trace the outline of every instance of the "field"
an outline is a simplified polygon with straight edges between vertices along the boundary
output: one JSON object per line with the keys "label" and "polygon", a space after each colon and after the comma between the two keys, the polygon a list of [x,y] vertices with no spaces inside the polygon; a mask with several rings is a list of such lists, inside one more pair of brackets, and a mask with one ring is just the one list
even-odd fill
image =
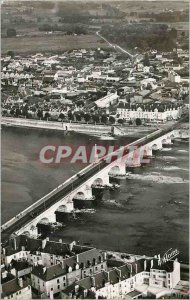
{"label": "field", "polygon": [[107,48],[107,46],[98,36],[94,35],[67,36],[63,35],[52,35],[48,35],[29,37],[25,36],[25,37],[2,38],[1,42],[2,48],[1,47],[2,54],[4,54],[11,50],[18,54],[27,54],[39,52],[60,52],[75,49],[79,49],[83,48],[88,49],[103,48]]}

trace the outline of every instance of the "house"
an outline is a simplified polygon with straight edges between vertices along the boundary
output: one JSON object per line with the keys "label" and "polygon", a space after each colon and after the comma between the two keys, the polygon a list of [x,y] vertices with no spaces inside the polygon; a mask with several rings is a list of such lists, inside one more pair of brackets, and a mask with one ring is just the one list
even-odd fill
{"label": "house", "polygon": [[107,269],[106,259],[97,249],[93,248],[89,249],[84,247],[84,249],[80,246],[72,244],[62,244],[62,247],[59,243],[53,245],[54,241],[46,244],[43,250],[42,256],[42,260],[39,260],[37,265],[33,269],[31,275],[31,285],[40,292],[49,295],[51,293],[55,294],[59,292],[66,287],[72,284],[76,281],[91,275]]}
{"label": "house", "polygon": [[17,278],[13,275],[12,274],[5,271],[5,272],[2,273],[1,282],[2,289],[1,292],[1,298],[4,299],[32,299],[32,295],[31,286],[27,283],[29,282],[25,281],[21,278]]}
{"label": "house", "polygon": [[113,93],[109,92],[106,96],[95,101],[95,105],[96,104],[98,108],[106,108],[115,103],[117,103],[118,97],[117,92]]}
{"label": "house", "polygon": [[[49,295],[50,293],[54,294],[76,281],[91,275],[107,269],[106,255],[96,248],[78,245],[74,242],[70,243],[71,244],[63,243],[61,239],[59,242],[51,241],[47,238],[42,240],[35,239],[22,235],[9,240],[9,244],[2,249],[2,260],[6,267],[11,268],[11,273],[20,277],[30,273],[32,265],[33,266],[31,277],[32,279],[31,285],[40,292]],[[63,277],[65,278],[63,282]]]}
{"label": "house", "polygon": [[174,119],[175,120],[179,118],[181,116],[182,112],[182,106],[177,104],[166,103],[158,104],[154,103],[154,104],[149,103],[143,104],[134,104],[124,103],[120,102],[117,108],[117,114],[119,114],[120,118],[122,118],[126,120],[129,120],[138,118],[144,120],[156,121],[161,122],[165,122],[170,119]]}
{"label": "house", "polygon": [[178,75],[175,71],[171,70],[169,70],[168,73],[168,80],[172,82],[179,83],[181,82],[181,78],[180,75]]}
{"label": "house", "polygon": [[32,268],[27,261],[20,261],[12,260],[10,265],[11,269],[11,273],[17,277],[21,277],[23,276],[31,273]]}
{"label": "house", "polygon": [[141,259],[134,262],[121,265],[122,266],[114,267],[108,271],[104,271],[74,283],[61,292],[63,299],[81,298],[104,299],[124,298],[128,297],[132,299],[142,298],[143,297],[152,295],[157,298],[161,296],[172,294],[174,288],[180,280],[180,263],[177,261],[168,261],[163,263],[159,259],[155,258],[153,259]]}

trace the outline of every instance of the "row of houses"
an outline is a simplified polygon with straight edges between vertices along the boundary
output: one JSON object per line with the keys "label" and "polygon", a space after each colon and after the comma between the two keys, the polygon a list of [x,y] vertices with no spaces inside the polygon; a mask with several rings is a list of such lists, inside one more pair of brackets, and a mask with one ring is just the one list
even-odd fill
{"label": "row of houses", "polygon": [[144,257],[132,259],[121,259],[111,258],[107,255],[107,251],[99,250],[94,247],[89,247],[80,245],[75,242],[69,243],[63,243],[61,239],[58,242],[47,239],[35,239],[25,235],[21,235],[10,239],[7,245],[2,248],[2,253],[1,257],[2,263],[1,273],[2,279],[2,298],[7,299],[25,299],[31,299],[31,291],[40,295],[40,297],[53,299],[58,296],[63,299],[66,298],[75,298],[112,299],[116,297],[124,298],[128,296],[130,300],[150,294],[157,298],[163,295],[168,295],[172,293],[180,280],[180,264],[177,260],[173,261],[162,261],[159,257],[149,258]]}
{"label": "row of houses", "polygon": [[118,114],[120,118],[127,120],[131,120],[139,118],[139,119],[143,120],[156,121],[165,122],[168,120],[176,120],[181,117],[182,111],[182,106],[180,105],[165,104],[134,104],[132,105],[128,103],[124,103],[120,102],[117,108],[117,114]]}

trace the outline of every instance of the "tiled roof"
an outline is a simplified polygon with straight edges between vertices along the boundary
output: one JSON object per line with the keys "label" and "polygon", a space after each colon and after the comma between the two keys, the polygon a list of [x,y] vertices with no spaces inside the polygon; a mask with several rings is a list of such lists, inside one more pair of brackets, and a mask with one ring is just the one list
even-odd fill
{"label": "tiled roof", "polygon": [[18,271],[20,271],[26,269],[30,267],[29,263],[26,261],[20,261],[12,260],[11,263],[12,267],[16,269]]}
{"label": "tiled roof", "polygon": [[32,272],[31,273],[36,276],[40,278],[45,281],[49,281],[55,278],[57,278],[66,274],[66,270],[60,265],[62,264],[58,264],[46,268],[46,267],[39,265],[33,268]]}
{"label": "tiled roof", "polygon": [[14,279],[13,279],[3,284],[2,285],[2,298],[10,295],[17,292],[17,291],[21,290],[29,285],[28,284],[27,282],[23,280],[23,288],[21,288],[18,284],[18,279],[16,278]]}

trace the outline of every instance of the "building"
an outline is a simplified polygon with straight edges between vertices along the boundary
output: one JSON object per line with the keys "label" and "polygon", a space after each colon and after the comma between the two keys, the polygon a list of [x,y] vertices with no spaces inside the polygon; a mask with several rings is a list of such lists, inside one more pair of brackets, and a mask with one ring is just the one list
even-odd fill
{"label": "building", "polygon": [[181,78],[180,75],[178,75],[175,71],[171,70],[169,70],[168,73],[168,80],[172,82],[179,83],[181,82]]}
{"label": "building", "polygon": [[75,281],[97,273],[103,270],[107,270],[106,254],[96,248],[78,245],[74,242],[70,243],[71,244],[63,243],[61,239],[59,242],[51,241],[47,238],[42,240],[35,239],[22,235],[9,240],[9,244],[4,248],[2,250],[2,261],[5,265],[7,267],[11,268],[11,273],[18,276],[23,276],[31,272],[31,286],[40,292],[48,295],[58,293],[62,289],[70,285]]}
{"label": "building", "polygon": [[6,271],[3,271],[1,275],[1,298],[4,299],[32,299],[32,295],[31,286],[27,283],[29,282],[25,281],[21,278],[17,278],[13,275],[10,273]]}
{"label": "building", "polygon": [[126,120],[131,120],[139,118],[139,119],[143,120],[147,120],[152,122],[156,121],[161,122],[166,122],[166,121],[171,119],[175,120],[179,118],[180,117],[182,112],[182,108],[181,105],[165,104],[137,104],[131,105],[128,103],[119,103],[118,107],[117,108],[117,114],[119,114],[119,117]]}
{"label": "building", "polygon": [[95,105],[96,104],[98,108],[106,108],[115,103],[117,103],[118,99],[118,97],[117,92],[113,93],[109,93],[104,97],[95,101]]}
{"label": "building", "polygon": [[168,261],[162,264],[158,259],[141,259],[134,262],[125,264],[121,262],[117,262],[117,266],[106,272],[106,271],[101,272],[93,276],[86,278],[74,283],[63,291],[62,292],[62,298],[84,298],[105,299],[124,298],[127,296],[131,299],[136,299],[151,295],[155,298],[166,295],[172,294],[172,291],[180,280],[180,263],[176,261]]}

